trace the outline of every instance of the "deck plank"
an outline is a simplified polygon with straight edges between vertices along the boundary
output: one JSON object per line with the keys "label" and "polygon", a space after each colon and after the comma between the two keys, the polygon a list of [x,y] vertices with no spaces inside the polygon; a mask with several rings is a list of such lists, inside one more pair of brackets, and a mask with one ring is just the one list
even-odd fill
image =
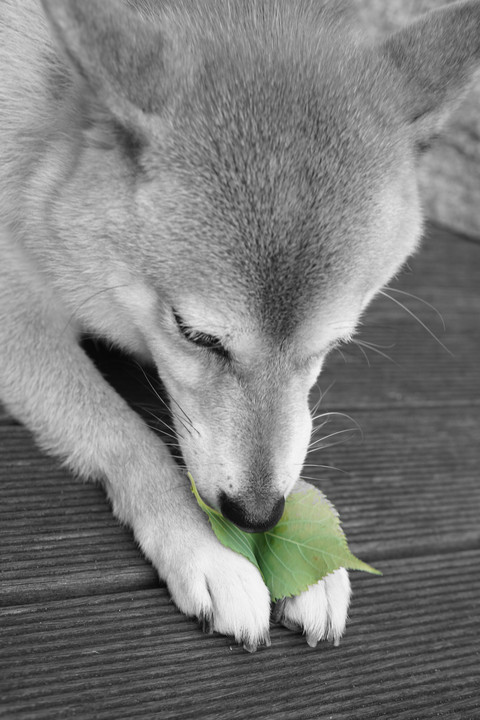
{"label": "deck plank", "polygon": [[184,617],[172,605],[164,588],[73,600],[67,604],[53,601],[0,610],[0,640],[3,650],[0,666],[3,708],[8,717],[35,718],[129,718],[133,716],[181,720],[189,718],[333,718],[337,720],[440,717],[473,720],[480,715],[478,687],[478,659],[480,651],[480,552],[472,550],[437,556],[380,562],[384,577],[376,578],[353,574],[354,598],[347,634],[337,650],[325,643],[311,651],[302,637],[278,627],[272,628],[272,647],[251,657],[222,636],[202,636],[195,622]]}
{"label": "deck plank", "polygon": [[[358,339],[376,345],[390,360],[367,347],[362,350],[352,343],[330,357],[320,378],[320,388],[324,392],[329,388],[323,404],[329,408],[353,408],[437,406],[469,406],[480,403],[480,373],[478,369],[480,301],[480,247],[436,228],[431,228],[419,252],[409,262],[405,269],[390,285],[398,292],[386,290],[394,300],[379,295],[365,313]],[[405,303],[408,311],[401,308],[394,301]],[[416,299],[402,293],[412,293]],[[439,339],[434,339],[428,330]],[[414,313],[418,320],[408,313]]]}
{"label": "deck plank", "polygon": [[[469,414],[452,414],[450,409],[437,410],[433,416],[429,409],[401,410],[358,411],[354,416],[364,435],[354,430],[345,443],[313,452],[304,471],[338,508],[353,551],[369,561],[480,546],[480,484],[478,480],[478,430],[480,422],[480,407]],[[143,559],[130,532],[114,521],[101,487],[78,482],[53,459],[41,456],[24,428],[0,428],[0,443],[4,449],[0,459],[0,473],[6,478],[0,485],[0,604],[11,604],[55,597],[70,597],[156,586],[155,573]],[[340,416],[325,432],[337,432],[336,427],[349,422]],[[343,471],[309,466],[310,464],[337,467]]]}

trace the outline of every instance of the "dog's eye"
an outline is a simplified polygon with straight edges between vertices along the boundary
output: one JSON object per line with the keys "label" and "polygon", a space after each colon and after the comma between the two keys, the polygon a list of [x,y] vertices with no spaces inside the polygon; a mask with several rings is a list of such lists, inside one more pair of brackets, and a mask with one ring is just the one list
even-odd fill
{"label": "dog's eye", "polygon": [[229,358],[229,353],[223,346],[219,338],[205,333],[199,332],[188,326],[178,314],[174,312],[174,319],[182,335],[189,341],[200,347],[207,349],[225,358]]}

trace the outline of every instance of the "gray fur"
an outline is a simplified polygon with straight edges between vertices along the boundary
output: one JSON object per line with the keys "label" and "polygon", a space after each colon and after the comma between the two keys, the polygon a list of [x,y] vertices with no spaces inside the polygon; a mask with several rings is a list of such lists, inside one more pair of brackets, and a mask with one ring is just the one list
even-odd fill
{"label": "gray fur", "polygon": [[[478,210],[478,199],[480,191],[480,77],[477,72],[474,81],[468,84],[464,99],[431,145],[431,149],[422,158],[419,168],[419,184],[422,203],[427,217],[474,238],[480,238],[480,214]],[[362,0],[356,0],[356,7],[373,37],[385,37],[411,22],[417,16],[446,5],[444,0]],[[448,0],[448,5],[454,6],[453,0]]]}
{"label": "gray fur", "polygon": [[[77,343],[81,332],[93,333],[155,363],[168,390],[196,426],[187,430],[177,417],[175,426],[185,459],[205,500],[216,507],[227,492],[250,520],[267,514],[296,484],[312,430],[307,396],[331,344],[349,336],[368,302],[417,246],[422,224],[415,174],[418,142],[462,93],[479,60],[472,29],[479,25],[480,3],[474,1],[440,13],[383,44],[364,41],[351,3],[274,0],[134,0],[4,0],[0,5],[0,397],[15,415],[30,427],[43,447],[65,459],[76,473],[102,478],[117,516],[131,526],[144,551],[167,582],[178,607],[190,614],[213,615],[214,627],[252,645],[268,634],[269,597],[258,571],[216,543],[167,449],[96,371]],[[313,641],[329,627],[336,638],[343,632],[349,596],[347,573],[338,571],[290,607]],[[217,336],[224,349],[223,360],[181,335],[174,316],[179,314],[192,331]],[[334,615],[329,597],[335,596],[342,611]],[[444,53],[449,63],[432,62]]]}

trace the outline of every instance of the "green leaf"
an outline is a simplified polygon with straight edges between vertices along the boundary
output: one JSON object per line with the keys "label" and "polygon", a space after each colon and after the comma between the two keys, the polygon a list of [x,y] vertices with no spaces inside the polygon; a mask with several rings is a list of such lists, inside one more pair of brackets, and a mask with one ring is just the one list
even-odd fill
{"label": "green leaf", "polygon": [[274,601],[287,597],[298,595],[327,575],[342,567],[382,575],[379,571],[355,557],[350,551],[335,508],[318,489],[300,480],[286,500],[285,510],[278,524],[272,529],[264,533],[247,533],[242,531],[217,511],[204,503],[197,490],[192,476],[188,474],[194,494],[200,507],[206,513],[215,534],[223,545],[243,555],[259,569]]}
{"label": "green leaf", "polygon": [[196,487],[192,476],[188,472],[188,476],[191,482],[192,491],[200,507],[207,515],[211,525],[217,537],[223,545],[243,555],[261,570],[257,562],[254,549],[255,543],[255,535],[241,531],[238,527],[224,517],[221,513],[207,505],[200,496]]}

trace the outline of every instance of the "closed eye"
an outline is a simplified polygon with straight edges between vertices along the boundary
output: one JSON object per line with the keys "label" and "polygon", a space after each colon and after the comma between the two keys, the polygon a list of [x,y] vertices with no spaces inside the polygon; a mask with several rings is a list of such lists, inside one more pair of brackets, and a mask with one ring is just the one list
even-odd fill
{"label": "closed eye", "polygon": [[180,332],[185,339],[199,347],[209,350],[226,359],[231,357],[219,338],[212,335],[197,331],[186,324],[184,320],[174,311],[173,313],[176,324]]}

